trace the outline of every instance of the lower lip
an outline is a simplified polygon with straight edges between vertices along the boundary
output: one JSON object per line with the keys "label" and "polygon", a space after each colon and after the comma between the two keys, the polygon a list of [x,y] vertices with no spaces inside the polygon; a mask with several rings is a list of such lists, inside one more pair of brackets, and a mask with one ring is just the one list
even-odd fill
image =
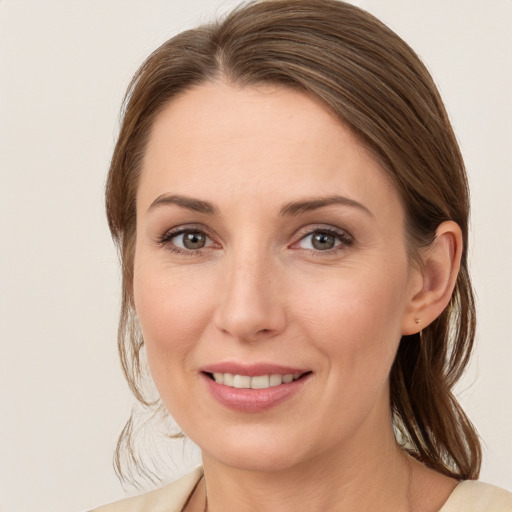
{"label": "lower lip", "polygon": [[309,374],[303,377],[290,383],[285,383],[263,389],[241,389],[223,385],[216,382],[207,375],[202,374],[209,391],[217,401],[227,408],[240,412],[255,413],[265,411],[274,407],[289,399],[297,393],[309,378]]}

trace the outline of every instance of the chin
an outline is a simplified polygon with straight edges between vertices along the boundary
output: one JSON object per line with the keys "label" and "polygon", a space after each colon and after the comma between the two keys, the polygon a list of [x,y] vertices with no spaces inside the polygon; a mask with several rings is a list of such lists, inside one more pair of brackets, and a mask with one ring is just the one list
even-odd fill
{"label": "chin", "polygon": [[205,461],[209,458],[214,459],[219,463],[234,469],[251,472],[262,473],[278,472],[288,470],[296,465],[300,463],[300,458],[292,457],[288,454],[282,453],[278,450],[272,450],[267,446],[263,449],[244,449],[236,450],[232,446],[228,452],[216,453],[207,453],[203,452],[203,458]]}
{"label": "chin", "polygon": [[213,436],[208,439],[207,443],[202,444],[199,439],[195,442],[201,449],[205,466],[211,461],[238,470],[263,473],[286,471],[310,461],[320,452],[324,451],[325,447],[315,446],[314,440],[309,440],[303,435],[293,435],[292,431],[286,428],[284,431],[265,429],[260,424],[255,432],[248,429],[238,429],[236,434],[232,432],[225,437]]}

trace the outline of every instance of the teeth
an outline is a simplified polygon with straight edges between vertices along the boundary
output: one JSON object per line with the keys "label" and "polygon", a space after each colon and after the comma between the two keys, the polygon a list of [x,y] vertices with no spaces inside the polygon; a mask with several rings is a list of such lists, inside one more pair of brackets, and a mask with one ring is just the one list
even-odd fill
{"label": "teeth", "polygon": [[267,375],[264,375],[260,376],[255,376],[251,378],[250,377],[251,384],[250,388],[255,389],[261,389],[268,388],[270,385],[270,377]]}
{"label": "teeth", "polygon": [[234,375],[234,387],[236,388],[243,389],[247,389],[251,388],[251,377],[247,376],[239,375]]}
{"label": "teeth", "polygon": [[272,374],[274,375],[270,375],[269,384],[271,386],[276,386],[281,384],[282,382],[282,376],[278,374]]}
{"label": "teeth", "polygon": [[222,384],[224,383],[224,375],[226,374],[218,373],[213,373],[214,380],[219,383]]}
{"label": "teeth", "polygon": [[301,377],[301,374],[288,374],[282,375],[278,374],[254,376],[252,377],[244,375],[235,375],[227,373],[213,373],[213,377],[216,383],[240,389],[263,389],[293,382]]}

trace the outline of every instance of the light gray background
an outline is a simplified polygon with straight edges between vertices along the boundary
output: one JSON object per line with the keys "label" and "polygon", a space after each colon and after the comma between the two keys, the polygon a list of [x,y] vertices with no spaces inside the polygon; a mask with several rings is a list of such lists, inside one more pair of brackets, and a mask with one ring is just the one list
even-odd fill
{"label": "light gray background", "polygon": [[[124,90],[135,68],[150,51],[172,35],[227,9],[238,2],[213,0],[0,0],[0,477],[0,511],[35,512],[76,512],[125,496],[110,466],[116,437],[133,403],[118,366],[115,342],[119,294],[119,271],[103,213],[103,190],[106,172],[118,125],[118,111]],[[482,479],[512,490],[512,338],[510,324],[512,313],[512,206],[512,116],[510,51],[512,47],[512,0],[361,0],[355,2],[387,22],[421,55],[440,86],[465,156],[471,181],[474,206],[472,264],[479,305],[478,349],[473,366],[460,387],[462,401],[486,443]],[[182,469],[195,463],[189,456]],[[176,447],[178,460],[183,453]]]}

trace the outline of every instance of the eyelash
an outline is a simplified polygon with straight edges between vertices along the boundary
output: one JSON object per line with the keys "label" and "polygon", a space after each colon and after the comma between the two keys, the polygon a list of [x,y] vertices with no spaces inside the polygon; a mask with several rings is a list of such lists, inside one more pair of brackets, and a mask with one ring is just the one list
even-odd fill
{"label": "eyelash", "polygon": [[204,227],[188,226],[180,226],[165,233],[158,240],[158,244],[175,254],[189,256],[196,256],[206,249],[210,249],[211,246],[204,247],[197,249],[183,249],[171,243],[171,240],[186,233],[198,233],[204,235],[208,240],[212,241],[212,238],[208,234]]}
{"label": "eyelash", "polygon": [[307,227],[304,231],[298,233],[299,239],[292,244],[292,248],[309,237],[311,237],[316,234],[326,234],[334,237],[339,243],[330,249],[323,250],[307,249],[303,249],[313,256],[318,257],[334,255],[346,249],[354,244],[354,239],[346,231],[330,227],[325,227],[319,226],[312,229]]}
{"label": "eyelash", "polygon": [[[317,257],[333,255],[338,253],[353,245],[354,240],[347,232],[331,227],[320,227],[304,229],[297,234],[298,240],[289,246],[293,249],[300,249],[300,247],[293,247],[299,245],[302,241],[316,234],[324,234],[335,237],[339,243],[330,249],[322,250],[308,249],[302,248],[310,254]],[[211,243],[212,239],[208,234],[204,227],[186,226],[181,226],[164,233],[158,240],[158,244],[175,254],[181,255],[192,256],[198,255],[206,249],[210,249],[215,244],[197,249],[183,249],[171,243],[172,239],[189,232],[203,234]]]}

